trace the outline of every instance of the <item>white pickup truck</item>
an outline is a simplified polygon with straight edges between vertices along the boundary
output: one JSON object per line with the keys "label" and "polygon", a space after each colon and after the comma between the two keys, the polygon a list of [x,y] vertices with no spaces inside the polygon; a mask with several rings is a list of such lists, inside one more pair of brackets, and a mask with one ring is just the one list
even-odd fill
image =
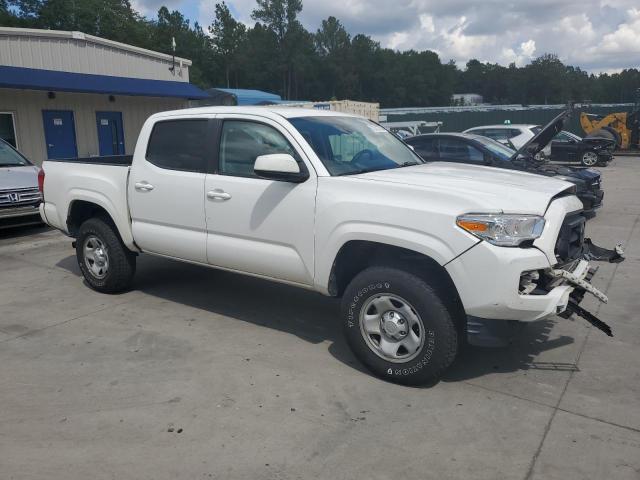
{"label": "white pickup truck", "polygon": [[378,124],[356,116],[317,110],[253,107],[210,107],[153,114],[144,124],[132,159],[81,159],[44,162],[44,201],[39,210],[45,222],[74,238],[78,262],[88,285],[107,294],[130,287],[139,253],[151,254],[274,280],[342,298],[342,313],[346,336],[356,356],[375,374],[399,383],[418,384],[436,380],[453,361],[466,336],[481,331],[483,322],[502,320],[532,321],[551,315],[574,312],[605,329],[578,306],[586,290],[606,302],[606,297],[588,282],[593,272],[585,257],[620,261],[620,254],[593,246],[584,240],[582,206],[569,183],[541,176],[486,167],[443,163],[425,164],[412,150]]}

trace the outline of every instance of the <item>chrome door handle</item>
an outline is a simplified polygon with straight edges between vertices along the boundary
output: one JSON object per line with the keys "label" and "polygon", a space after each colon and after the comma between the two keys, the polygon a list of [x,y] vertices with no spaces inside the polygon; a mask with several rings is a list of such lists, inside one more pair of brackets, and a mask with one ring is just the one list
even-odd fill
{"label": "chrome door handle", "polygon": [[154,186],[146,182],[136,182],[134,185],[135,189],[139,191],[150,191],[154,189]]}
{"label": "chrome door handle", "polygon": [[225,201],[231,199],[231,195],[228,193],[218,189],[215,190],[207,192],[207,198],[214,200],[221,200]]}

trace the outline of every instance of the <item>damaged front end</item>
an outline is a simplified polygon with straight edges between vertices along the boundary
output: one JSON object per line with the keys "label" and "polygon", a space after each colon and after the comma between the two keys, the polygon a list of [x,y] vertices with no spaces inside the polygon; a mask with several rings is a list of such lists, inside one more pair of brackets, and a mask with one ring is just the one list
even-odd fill
{"label": "damaged front end", "polygon": [[619,244],[612,249],[608,249],[595,245],[590,238],[584,238],[584,230],[585,218],[580,212],[566,217],[556,244],[555,252],[559,262],[556,266],[544,270],[524,272],[520,280],[519,294],[547,294],[557,287],[563,285],[572,287],[564,303],[558,306],[558,315],[564,318],[569,318],[573,313],[579,316],[608,335],[613,337],[611,328],[601,320],[580,306],[585,294],[589,293],[603,303],[607,303],[608,299],[606,295],[590,283],[598,268],[590,265],[592,261],[619,263],[624,260],[623,246]]}

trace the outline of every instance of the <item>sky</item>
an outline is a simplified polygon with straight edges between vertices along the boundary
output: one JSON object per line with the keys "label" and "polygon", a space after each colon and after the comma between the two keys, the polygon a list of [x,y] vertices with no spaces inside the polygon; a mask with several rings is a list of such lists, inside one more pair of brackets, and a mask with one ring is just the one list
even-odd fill
{"label": "sky", "polygon": [[[619,71],[625,68],[640,68],[640,0],[352,0],[303,0],[303,10],[299,19],[309,31],[315,32],[323,19],[332,15],[338,18],[352,35],[362,33],[369,35],[386,47],[402,50],[432,50],[438,53],[444,62],[452,59],[462,68],[470,58],[506,65],[513,62],[520,66],[545,53],[556,53],[565,64],[577,66],[594,73]],[[150,17],[154,17],[159,7],[165,5],[171,10],[179,10],[192,21],[197,21],[206,29],[213,19],[216,0],[132,0],[133,8]],[[236,18],[249,25],[253,25],[250,15],[256,4],[255,0],[228,0],[227,4]]]}

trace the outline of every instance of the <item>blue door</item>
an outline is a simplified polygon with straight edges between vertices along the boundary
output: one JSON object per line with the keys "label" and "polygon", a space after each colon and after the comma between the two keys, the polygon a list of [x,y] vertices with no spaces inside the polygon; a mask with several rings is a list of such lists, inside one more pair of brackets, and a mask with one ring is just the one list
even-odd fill
{"label": "blue door", "polygon": [[75,131],[73,112],[62,110],[43,110],[43,119],[46,145],[47,147],[47,158],[52,159],[56,159],[73,158],[77,157],[77,151]]}
{"label": "blue door", "polygon": [[99,145],[99,152],[100,156],[117,155],[125,155],[122,117],[121,112],[96,112],[97,129]]}

